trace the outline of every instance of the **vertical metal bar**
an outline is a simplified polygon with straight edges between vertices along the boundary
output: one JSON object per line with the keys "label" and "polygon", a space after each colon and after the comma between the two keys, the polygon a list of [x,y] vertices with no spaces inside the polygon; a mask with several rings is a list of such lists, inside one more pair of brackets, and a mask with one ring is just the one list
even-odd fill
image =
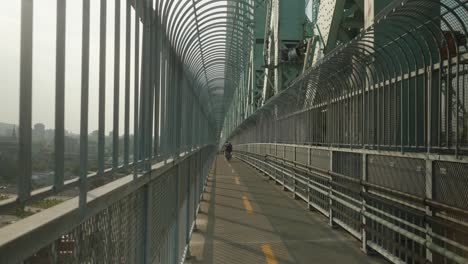
{"label": "vertical metal bar", "polygon": [[[296,200],[298,198],[297,193],[297,179],[296,181],[297,175],[296,170],[294,170],[293,177],[293,196]],[[295,163],[294,162],[294,166],[296,169],[297,155],[297,149],[296,145],[293,146],[294,152],[294,156],[293,160]],[[297,142],[296,140],[295,142]]]}
{"label": "vertical metal bar", "polygon": [[138,128],[139,122],[138,118],[139,114],[138,115],[139,103],[139,14],[140,16],[139,7],[139,0],[134,0],[135,18],[134,25],[135,31],[135,41],[134,70],[134,139],[133,137],[134,143],[134,154],[133,158],[134,168],[134,178],[137,179],[137,171],[138,167],[137,164],[139,159],[138,154]]}
{"label": "vertical metal bar", "polygon": [[147,0],[144,4],[143,9],[145,27],[144,28],[144,35],[143,37],[144,41],[143,45],[145,46],[143,50],[144,52],[143,57],[145,58],[143,66],[142,73],[144,72],[144,77],[141,78],[144,82],[144,86],[142,86],[142,90],[144,90],[144,97],[142,92],[142,99],[144,98],[144,107],[141,109],[144,111],[142,123],[143,131],[143,143],[142,147],[143,153],[143,157],[148,160],[151,156],[152,136],[152,113],[153,115],[152,106],[153,93],[152,84],[152,76],[153,52],[152,44],[153,30],[152,23],[150,5],[152,9],[152,1]]}
{"label": "vertical metal bar", "polygon": [[[330,187],[328,194],[329,213],[329,225],[332,226],[334,225],[333,220],[333,200],[331,196],[333,195],[333,184],[331,183],[329,183],[329,189]],[[332,172],[333,170],[333,156],[334,152],[332,151],[329,152],[330,154],[329,168]]]}
{"label": "vertical metal bar", "polygon": [[[149,32],[150,34],[149,41],[150,63],[148,72],[149,78],[149,83],[148,87],[149,91],[149,95],[148,102],[149,100],[148,115],[148,144],[146,145],[148,158],[152,159],[154,154],[153,150],[153,146],[154,133],[153,135],[154,127],[154,118],[155,110],[154,112],[155,94],[154,72],[155,64],[155,29],[153,15],[154,13],[151,6],[148,9],[150,21],[150,28]],[[152,3],[149,4],[152,5]]]}
{"label": "vertical metal bar", "polygon": [[148,184],[143,187],[143,203],[142,222],[142,226],[143,232],[142,230],[141,245],[141,255],[138,257],[141,259],[141,263],[149,263],[151,258],[150,257],[151,251],[150,253],[149,246],[150,245],[149,240],[151,239],[149,230],[151,230],[151,222],[149,219],[150,215],[151,201],[151,186],[152,185]]}
{"label": "vertical metal bar", "polygon": [[160,43],[161,49],[161,81],[160,79],[161,86],[160,90],[161,90],[160,96],[161,96],[161,103],[160,115],[161,121],[160,128],[161,132],[160,139],[160,146],[161,152],[164,156],[166,153],[166,122],[167,118],[166,103],[166,87],[167,89],[166,82],[167,65],[166,60],[167,56],[165,50],[165,44],[162,39],[163,37],[161,33]]}
{"label": "vertical metal bar", "polygon": [[174,259],[174,264],[178,264],[178,256],[179,234],[180,230],[179,225],[180,218],[179,220],[180,215],[179,208],[180,200],[179,202],[180,196],[180,164],[178,164],[176,170],[176,182],[175,193],[176,197],[175,202],[175,221],[174,226],[175,224],[174,245],[174,250],[173,254],[174,256],[173,261]]}
{"label": "vertical metal bar", "polygon": [[82,46],[81,89],[81,112],[80,135],[80,163],[79,204],[80,210],[83,216],[86,203],[87,185],[88,149],[88,104],[89,82],[89,61],[90,19],[90,0],[83,0],[82,36]]}
{"label": "vertical metal bar", "polygon": [[119,153],[119,104],[120,92],[119,94],[120,86],[120,26],[121,0],[115,0],[115,12],[114,50],[114,85],[113,120],[113,133],[112,166],[114,170],[118,167]]}
{"label": "vertical metal bar", "polygon": [[125,107],[124,134],[124,165],[128,167],[129,161],[129,134],[130,112],[130,61],[131,39],[131,0],[126,0],[126,25],[125,56],[125,104],[124,109]]}
{"label": "vertical metal bar", "polygon": [[[365,197],[367,196],[362,196],[361,205],[361,235],[362,248],[361,248],[364,253],[367,254],[367,238],[366,225],[367,221],[364,213],[366,212],[366,202]],[[362,181],[365,182],[367,181],[367,154],[363,153],[365,154],[362,154]],[[365,194],[367,191],[367,187],[363,185],[361,185],[361,191]]]}
{"label": "vertical metal bar", "polygon": [[105,138],[105,117],[106,75],[106,36],[107,4],[107,0],[100,0],[100,43],[99,66],[99,90],[98,123],[98,174],[104,174],[104,160]]}
{"label": "vertical metal bar", "polygon": [[20,106],[19,135],[19,161],[18,194],[19,202],[23,202],[30,197],[31,188],[32,166],[31,142],[32,140],[31,130],[32,122],[32,77],[33,43],[33,0],[22,0],[21,5],[21,37],[20,66]]}
{"label": "vertical metal bar", "polygon": [[[197,206],[193,204],[193,201],[191,193],[192,178],[193,172],[191,169],[192,160],[192,156],[191,158],[187,159],[184,164],[189,164],[187,165],[186,165],[185,174],[187,178],[187,187],[186,191],[187,193],[186,198],[187,196],[186,209],[186,233],[185,244],[187,245],[187,249],[186,258],[191,256],[190,249],[190,233],[192,224],[190,221],[192,212],[190,211],[191,203],[192,203],[193,210]],[[195,222],[195,217],[194,220]]]}
{"label": "vertical metal bar", "polygon": [[149,1],[148,2],[147,12],[148,14],[149,31],[150,35],[149,40],[150,63],[148,72],[149,78],[149,83],[148,87],[149,91],[149,95],[148,102],[149,100],[148,115],[148,144],[146,145],[148,158],[152,158],[154,153],[153,152],[153,139],[154,119],[155,87],[155,78],[154,74],[156,49],[155,40],[156,31],[153,5],[153,0]]}
{"label": "vertical metal bar", "polygon": [[[312,181],[310,177],[308,177],[307,182],[307,208],[310,210],[312,210],[313,207],[311,205],[311,187],[310,189],[311,183]],[[312,148],[309,147],[308,150],[308,154],[307,165],[310,166],[312,165]],[[309,118],[308,121],[309,123]]]}
{"label": "vertical metal bar", "polygon": [[[280,174],[281,172],[282,180],[283,190],[287,190],[286,185],[286,177],[287,177],[285,173],[285,167],[286,152],[287,150],[286,145],[283,145],[282,147],[283,151],[281,159],[282,166],[280,167],[282,168]],[[254,150],[255,153],[255,148]],[[253,146],[255,147],[255,145]]]}
{"label": "vertical metal bar", "polygon": [[159,34],[160,31],[159,26],[159,4],[156,4],[155,17],[154,19],[155,23],[155,35],[154,39],[155,49],[155,64],[154,71],[151,73],[154,74],[154,90],[155,88],[154,97],[155,104],[154,111],[154,133],[153,152],[155,158],[159,155],[159,131],[160,109],[159,111],[160,105],[160,70],[161,66],[160,53],[160,47],[161,49]]}
{"label": "vertical metal bar", "polygon": [[147,102],[147,73],[147,61],[148,63],[147,51],[148,47],[147,42],[147,36],[148,38],[146,23],[148,22],[144,19],[145,15],[145,0],[141,2],[140,11],[140,15],[142,18],[142,26],[141,59],[140,82],[140,98],[139,113],[140,111],[139,120],[139,138],[138,142],[139,146],[139,150],[138,154],[141,161],[146,159],[145,153],[146,147],[145,140],[146,142],[146,120],[145,118],[147,114],[146,108]]}
{"label": "vertical metal bar", "polygon": [[64,106],[65,98],[65,48],[66,26],[66,0],[57,0],[57,16],[56,39],[56,76],[55,113],[55,124],[54,147],[55,170],[54,177],[54,188],[56,192],[62,188],[64,179],[64,156],[65,126],[64,128],[65,110]]}
{"label": "vertical metal bar", "polygon": [[[428,159],[425,161],[426,165],[426,169],[425,167],[426,175],[425,183],[426,187],[426,198],[429,199],[433,199],[433,182],[434,178],[433,173],[433,161]],[[428,244],[432,243],[432,236],[429,234],[432,233],[432,229],[431,225],[426,219],[429,219],[433,217],[433,213],[430,206],[425,206],[425,210],[426,216],[425,221],[426,235],[426,243]],[[426,249],[426,259],[428,263],[432,263],[433,261],[433,255],[431,250],[427,248]]]}

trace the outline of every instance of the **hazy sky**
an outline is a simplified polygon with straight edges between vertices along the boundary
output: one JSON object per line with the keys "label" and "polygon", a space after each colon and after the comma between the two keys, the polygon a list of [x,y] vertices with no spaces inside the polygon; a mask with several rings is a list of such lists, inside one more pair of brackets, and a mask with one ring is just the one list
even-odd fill
{"label": "hazy sky", "polygon": [[[49,128],[54,128],[55,86],[56,7],[56,0],[34,0],[33,72],[33,123],[42,122]],[[21,0],[0,0],[0,34],[4,37],[0,44],[0,122],[19,124],[19,79],[20,39],[20,10]],[[81,59],[81,47],[82,1],[67,1],[66,54],[66,80],[65,125],[66,129],[78,133],[80,125]],[[89,132],[98,128],[98,110],[99,24],[100,1],[91,1],[91,15],[90,78],[90,87]],[[114,1],[107,1],[107,46],[106,103],[106,131],[112,131],[113,108],[112,104],[113,100],[114,14]],[[125,21],[125,1],[122,2],[121,30],[121,71],[120,90],[121,96],[120,105],[120,131],[123,132],[124,75]],[[134,20],[132,10],[132,22]],[[133,94],[130,102],[133,102]]]}
{"label": "hazy sky", "polygon": [[[45,124],[47,128],[54,128],[55,110],[55,68],[56,38],[56,0],[34,0],[33,49],[33,111],[32,120],[33,124],[40,122]],[[0,33],[3,39],[0,43],[0,122],[19,124],[19,93],[20,31],[20,0],[0,0]],[[65,92],[65,128],[78,134],[80,126],[81,62],[82,6],[82,0],[66,1],[66,43]],[[97,130],[98,124],[99,53],[100,0],[91,0],[90,50],[90,66],[89,131]],[[114,9],[115,1],[107,1],[106,103],[106,133],[112,130],[113,124],[113,104],[114,42]],[[124,110],[124,71],[125,49],[125,1],[121,1],[121,33],[120,92],[119,131],[123,134]],[[226,1],[219,1],[203,8],[208,9],[212,6],[226,6]],[[133,87],[130,98],[130,117],[133,116]],[[134,41],[132,38],[131,51],[131,61],[134,62]],[[131,62],[130,82],[133,86],[134,70]],[[132,33],[134,37],[134,13],[132,9]],[[213,17],[212,21],[220,22],[224,19],[222,15],[218,18]],[[133,130],[132,118],[129,129]],[[140,45],[142,34],[140,32]]]}

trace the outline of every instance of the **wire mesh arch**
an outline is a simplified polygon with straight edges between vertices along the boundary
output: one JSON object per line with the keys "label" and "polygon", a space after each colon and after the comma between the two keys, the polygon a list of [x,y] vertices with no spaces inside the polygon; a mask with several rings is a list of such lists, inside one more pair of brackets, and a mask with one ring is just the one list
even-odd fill
{"label": "wire mesh arch", "polygon": [[[424,151],[461,154],[468,150],[468,112],[466,111],[468,86],[466,72],[468,66],[467,57],[467,34],[468,14],[466,1],[438,1],[408,0],[406,1],[395,1],[376,16],[375,23],[363,31],[353,40],[336,48],[295,80],[291,84],[286,90],[268,101],[265,106],[252,115],[272,116],[272,111],[279,115],[276,119],[268,118],[256,118],[257,126],[249,129],[257,129],[265,122],[271,122],[273,127],[280,125],[278,121],[307,112],[309,116],[310,130],[301,143],[364,148],[372,148],[402,151]],[[245,143],[243,136],[247,132],[242,125],[233,130],[230,137],[234,142]],[[295,127],[290,127],[271,141],[281,143],[294,143],[287,134],[293,133]],[[262,135],[257,138],[248,137],[250,142],[263,142]],[[248,117],[249,122],[255,119]]]}

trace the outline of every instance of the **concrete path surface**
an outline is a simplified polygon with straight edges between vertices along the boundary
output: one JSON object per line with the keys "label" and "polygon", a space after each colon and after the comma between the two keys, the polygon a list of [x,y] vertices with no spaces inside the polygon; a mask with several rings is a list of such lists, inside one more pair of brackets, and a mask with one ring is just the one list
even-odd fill
{"label": "concrete path surface", "polygon": [[304,264],[319,263],[387,263],[379,257],[370,257],[361,252],[359,242],[342,230],[329,228],[327,219],[317,212],[308,212],[304,203],[293,199],[291,193],[285,192],[251,167],[240,161],[235,159],[228,162],[222,156],[218,156],[210,176],[207,189],[201,207],[201,211],[197,219],[197,230],[193,234],[190,246],[191,256],[187,259],[186,264],[204,263],[209,264],[276,264],[283,263],[288,264],[299,263]]}

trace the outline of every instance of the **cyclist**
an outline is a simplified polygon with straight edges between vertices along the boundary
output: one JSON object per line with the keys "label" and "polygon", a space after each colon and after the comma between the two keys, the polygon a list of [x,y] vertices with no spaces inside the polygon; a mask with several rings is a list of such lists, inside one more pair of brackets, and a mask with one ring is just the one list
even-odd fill
{"label": "cyclist", "polygon": [[232,144],[230,142],[226,141],[223,146],[225,156],[227,160],[230,160],[231,158],[231,153],[233,149]]}

